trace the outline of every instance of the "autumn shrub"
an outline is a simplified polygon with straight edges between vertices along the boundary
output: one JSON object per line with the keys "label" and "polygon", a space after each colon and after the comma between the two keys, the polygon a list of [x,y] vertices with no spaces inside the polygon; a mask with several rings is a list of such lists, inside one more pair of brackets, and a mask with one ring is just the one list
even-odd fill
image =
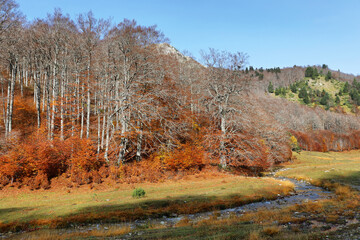
{"label": "autumn shrub", "polygon": [[[50,184],[50,179],[61,175],[66,172],[70,175],[72,181],[78,184],[83,184],[92,183],[95,174],[89,173],[98,170],[105,163],[101,160],[97,159],[97,155],[96,150],[91,141],[87,139],[72,138],[62,141],[60,139],[48,140],[45,134],[40,131],[31,136],[26,140],[14,144],[12,148],[5,154],[0,157],[0,163],[2,167],[0,173],[1,184],[5,185],[13,181],[26,183],[31,189],[48,188]],[[99,175],[95,175],[96,181],[101,182]],[[29,179],[26,181],[23,179]]]}
{"label": "autumn shrub", "polygon": [[28,181],[28,186],[29,184],[30,189],[34,190],[35,189],[39,189],[41,188],[46,189],[50,188],[50,183],[48,177],[45,173],[41,172],[39,172],[34,178],[30,178]]}
{"label": "autumn shrub", "polygon": [[168,154],[163,157],[163,163],[166,169],[169,170],[175,171],[182,170],[201,170],[205,163],[205,153],[202,147],[200,146],[193,145],[189,144],[180,144],[174,151]]}
{"label": "autumn shrub", "polygon": [[96,150],[91,140],[87,139],[82,139],[75,137],[74,137],[67,140],[66,140],[65,144],[69,146],[71,146],[71,154],[69,158],[67,160],[67,164],[71,170],[79,171],[84,172],[88,172],[92,170],[98,170],[104,162],[98,159],[97,160],[97,155]]}
{"label": "autumn shrub", "polygon": [[92,171],[91,174],[92,182],[96,183],[97,184],[103,183],[102,182],[102,178],[99,172],[97,171]]}
{"label": "autumn shrub", "polygon": [[111,179],[116,181],[117,180],[121,179],[124,175],[124,166],[121,164],[122,165],[118,166],[113,165],[109,166],[108,173],[109,171],[109,176]]}
{"label": "autumn shrub", "polygon": [[108,168],[105,164],[103,165],[99,168],[98,173],[101,178],[105,178],[109,177],[109,166]]}

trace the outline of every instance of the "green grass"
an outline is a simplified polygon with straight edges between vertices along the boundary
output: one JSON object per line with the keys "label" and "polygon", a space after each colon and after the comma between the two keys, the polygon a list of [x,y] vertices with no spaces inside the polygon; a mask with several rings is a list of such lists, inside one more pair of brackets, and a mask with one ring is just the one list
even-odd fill
{"label": "green grass", "polygon": [[[285,194],[292,190],[293,185],[267,178],[250,178],[228,175],[211,176],[202,175],[198,177],[191,177],[187,180],[174,181],[152,184],[140,184],[133,186],[122,184],[105,191],[101,191],[86,189],[73,189],[71,193],[64,191],[41,191],[12,193],[8,191],[0,193],[0,223],[7,224],[18,222],[23,223],[35,221],[34,225],[38,224],[49,225],[59,219],[63,222],[71,221],[88,222],[105,219],[110,220],[122,220],[126,221],[144,217],[168,215],[173,212],[178,213],[188,213],[219,209],[254,201],[258,201],[264,198],[276,198],[277,194]],[[138,199],[132,197],[133,187],[142,187],[146,192],[146,197]]]}
{"label": "green grass", "polygon": [[356,150],[357,151],[341,152],[330,152],[326,153],[314,152],[301,152],[300,154],[294,153],[297,159],[295,162],[285,166],[289,170],[281,171],[277,174],[282,176],[299,179],[305,179],[311,181],[322,181],[326,180],[346,184],[360,186],[360,151]]}

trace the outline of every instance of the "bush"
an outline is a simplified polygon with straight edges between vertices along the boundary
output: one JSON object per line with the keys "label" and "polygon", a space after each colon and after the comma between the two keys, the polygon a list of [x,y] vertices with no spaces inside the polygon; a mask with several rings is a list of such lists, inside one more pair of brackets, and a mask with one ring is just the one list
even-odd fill
{"label": "bush", "polygon": [[195,145],[191,144],[180,144],[177,149],[175,149],[171,152],[163,156],[163,161],[165,165],[167,170],[177,171],[182,170],[201,170],[205,164],[205,157],[204,159],[205,154],[204,149],[200,146]]}
{"label": "bush", "polygon": [[135,198],[140,198],[144,197],[146,193],[145,192],[142,188],[138,188],[134,189],[134,190],[132,194],[132,197]]}

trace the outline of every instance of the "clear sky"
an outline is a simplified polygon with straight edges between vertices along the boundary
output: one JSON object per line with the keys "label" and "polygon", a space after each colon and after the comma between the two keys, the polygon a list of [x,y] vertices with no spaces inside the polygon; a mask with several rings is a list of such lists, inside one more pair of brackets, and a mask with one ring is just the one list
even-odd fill
{"label": "clear sky", "polygon": [[113,23],[121,22],[125,18],[134,19],[141,25],[149,26],[156,24],[170,40],[172,45],[179,50],[188,50],[198,59],[200,55],[199,51],[210,47],[233,52],[238,51],[245,52],[250,56],[248,64],[257,67],[283,67],[296,65],[303,66],[326,63],[332,69],[354,74],[360,74],[360,0],[237,0],[96,0],[15,0],[20,4],[20,9],[27,17],[30,22],[35,18],[44,18],[48,13],[52,13],[57,6],[74,18],[80,13],[84,13],[92,10],[97,18],[112,18]]}

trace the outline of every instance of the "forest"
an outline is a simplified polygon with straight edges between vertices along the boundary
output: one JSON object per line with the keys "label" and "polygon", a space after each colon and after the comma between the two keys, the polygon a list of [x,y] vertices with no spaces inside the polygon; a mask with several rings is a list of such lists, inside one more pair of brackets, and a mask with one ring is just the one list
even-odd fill
{"label": "forest", "polygon": [[[54,178],[60,179],[69,186],[98,183],[108,178],[114,181],[133,183],[146,181],[157,182],[174,176],[203,171],[228,171],[249,175],[256,175],[276,164],[292,160],[292,150],[331,151],[340,151],[360,148],[359,88],[359,76],[354,76],[331,70],[326,66],[315,66],[311,69],[324,70],[324,76],[344,83],[348,89],[338,89],[342,94],[351,95],[349,102],[354,110],[349,112],[323,107],[319,104],[309,105],[289,101],[285,98],[272,96],[269,87],[270,82],[273,88],[295,88],[305,78],[318,78],[305,67],[257,69],[248,66],[249,56],[243,52],[228,52],[210,48],[201,52],[202,58],[199,62],[172,47],[169,40],[157,26],[141,26],[134,20],[125,19],[117,24],[105,19],[97,19],[92,12],[81,14],[74,20],[57,8],[44,19],[27,22],[13,0],[0,0],[0,79],[1,88],[0,163],[0,187],[13,186],[27,186],[31,189],[49,189]],[[311,91],[303,86],[304,92]]]}

